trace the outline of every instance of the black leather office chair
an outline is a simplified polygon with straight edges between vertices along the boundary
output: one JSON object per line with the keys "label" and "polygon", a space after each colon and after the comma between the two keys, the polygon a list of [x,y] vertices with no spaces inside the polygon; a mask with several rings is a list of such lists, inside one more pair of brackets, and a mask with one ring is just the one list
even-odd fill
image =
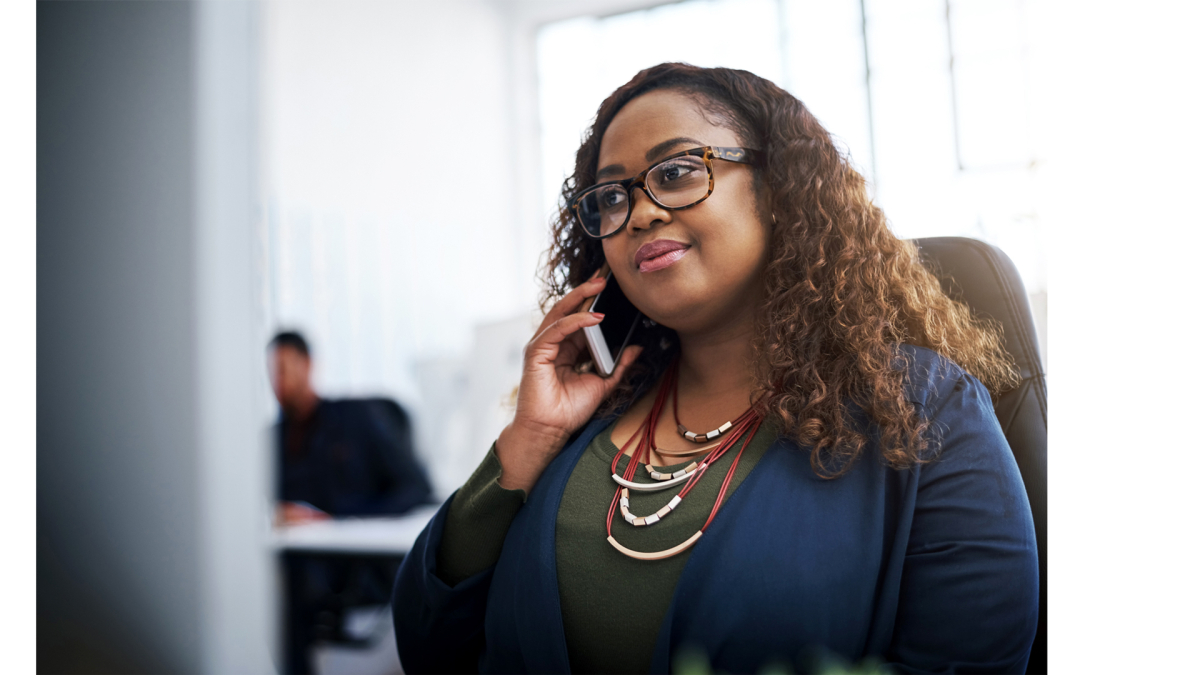
{"label": "black leather office chair", "polygon": [[1024,286],[1011,260],[998,248],[977,240],[960,237],[934,237],[913,240],[919,249],[922,260],[939,278],[945,291],[952,297],[965,303],[980,315],[996,320],[1003,326],[1004,346],[1014,357],[1021,376],[1021,385],[1000,397],[995,406],[995,411],[1020,469],[1032,508],[1039,559],[1040,604],[1039,625],[1026,673],[1047,673],[1047,604],[1046,581],[1047,559],[1047,401],[1045,375],[1040,356],[1032,315]]}

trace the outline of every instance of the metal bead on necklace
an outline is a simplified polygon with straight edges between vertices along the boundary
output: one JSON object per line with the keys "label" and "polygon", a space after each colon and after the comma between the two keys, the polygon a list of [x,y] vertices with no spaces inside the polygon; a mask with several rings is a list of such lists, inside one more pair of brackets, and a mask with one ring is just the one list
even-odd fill
{"label": "metal bead on necklace", "polygon": [[676,390],[672,403],[674,418],[679,434],[686,439],[695,443],[700,444],[715,440],[728,431],[733,428],[733,422],[729,420],[716,429],[703,434],[697,434],[688,430],[680,421],[678,411],[678,394]]}
{"label": "metal bead on necklace", "polygon": [[620,476],[613,471],[613,480],[627,490],[644,491],[648,492],[666,489],[687,481],[699,467],[696,462],[692,462],[688,467],[670,474],[661,473],[648,464],[646,465],[649,475],[658,482],[652,483],[637,483]]}
{"label": "metal bead on necklace", "polygon": [[688,440],[699,444],[714,440],[731,429],[733,425],[732,421],[728,421],[717,429],[710,431],[705,434],[697,434],[688,430],[681,424],[677,424],[677,429],[681,435]]}

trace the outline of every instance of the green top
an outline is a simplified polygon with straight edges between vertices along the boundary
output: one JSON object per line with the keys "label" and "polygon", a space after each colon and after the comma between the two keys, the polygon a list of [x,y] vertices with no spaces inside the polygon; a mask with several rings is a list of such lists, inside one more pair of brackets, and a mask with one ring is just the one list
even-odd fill
{"label": "green top", "polygon": [[[611,441],[612,424],[589,444],[572,472],[565,489],[556,520],[556,563],[565,634],[572,672],[648,672],[660,627],[672,601],[675,585],[689,557],[690,549],[666,560],[644,561],[627,557],[608,544],[604,520],[618,485],[611,478],[611,463],[618,450]],[[506,490],[498,485],[501,469],[493,446],[478,469],[457,493],[448,513],[437,563],[441,578],[451,586],[497,563],[508,527],[526,498],[523,490]],[[617,511],[612,526],[613,537],[628,549],[645,552],[662,551],[683,542],[704,526],[727,472],[740,447],[741,441],[712,466],[672,513],[658,523],[640,528],[627,523]],[[725,499],[731,496],[777,437],[774,427],[764,422],[739,461]],[[681,485],[656,492],[630,491],[630,511],[637,516],[647,516],[664,506],[682,489]],[[639,466],[634,482],[654,483],[643,466]],[[693,459],[662,468],[671,473],[687,466]],[[617,471],[621,475],[630,458],[620,458]]]}

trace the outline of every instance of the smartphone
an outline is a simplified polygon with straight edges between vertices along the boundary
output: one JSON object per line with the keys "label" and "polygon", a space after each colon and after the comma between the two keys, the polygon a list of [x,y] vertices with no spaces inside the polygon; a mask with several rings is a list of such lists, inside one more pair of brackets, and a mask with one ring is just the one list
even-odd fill
{"label": "smartphone", "polygon": [[600,324],[583,328],[585,335],[597,371],[604,377],[611,377],[623,351],[629,343],[635,329],[641,318],[641,314],[626,297],[610,271],[607,276],[606,287],[591,301],[588,311],[601,313],[605,315]]}

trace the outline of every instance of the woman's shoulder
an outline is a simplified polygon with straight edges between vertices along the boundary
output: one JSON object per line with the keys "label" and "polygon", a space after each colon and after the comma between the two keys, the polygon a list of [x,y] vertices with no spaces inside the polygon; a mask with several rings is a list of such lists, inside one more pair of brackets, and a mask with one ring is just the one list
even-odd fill
{"label": "woman's shoulder", "polygon": [[986,390],[978,380],[951,359],[930,349],[909,344],[900,344],[897,350],[897,367],[905,371],[905,392],[909,401],[928,410],[934,410],[950,395],[962,391],[966,388]]}

